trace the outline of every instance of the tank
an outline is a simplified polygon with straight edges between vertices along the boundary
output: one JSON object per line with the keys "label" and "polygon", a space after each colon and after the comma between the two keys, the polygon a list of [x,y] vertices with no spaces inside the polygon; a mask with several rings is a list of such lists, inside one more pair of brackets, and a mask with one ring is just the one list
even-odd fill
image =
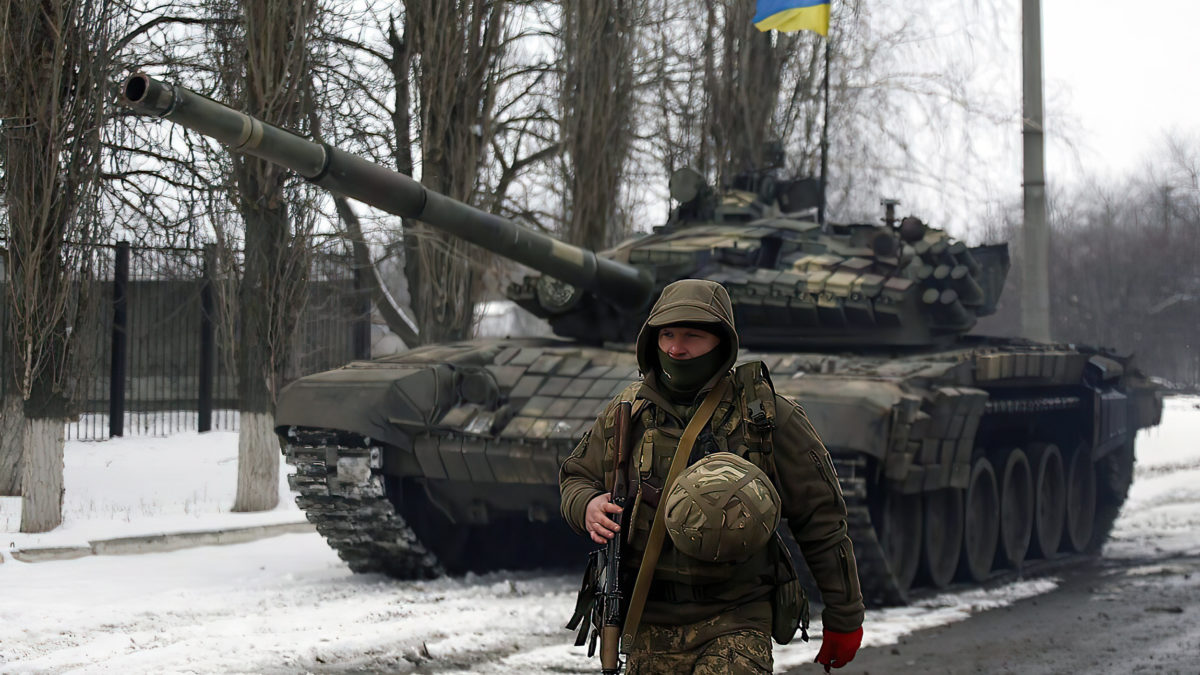
{"label": "tank", "polygon": [[836,461],[867,602],[873,605],[904,603],[916,589],[984,581],[1055,561],[1055,566],[1097,551],[1108,535],[1133,477],[1135,432],[1159,421],[1162,397],[1129,356],[1094,347],[971,335],[978,318],[994,312],[1010,263],[1006,244],[970,247],[914,217],[897,218],[891,201],[880,223],[818,224],[811,181],[783,179],[772,169],[744,173],[718,191],[688,169],[670,177],[675,209],[655,231],[599,253],[578,248],[432,192],[404,175],[251,118],[181,87],[138,74],[123,83],[121,101],[139,112],[156,115],[296,172],[318,185],[397,215],[421,220],[533,269],[507,292],[518,305],[547,320],[557,337],[486,339],[432,345],[302,378],[280,392],[275,419],[299,506],[351,569],[408,579],[491,569],[582,564],[587,541],[569,532],[559,515],[557,469],[610,398],[639,376],[631,344],[659,290],[679,278],[707,278],[725,285],[733,302],[745,360],[764,360],[778,392],[800,401]]}

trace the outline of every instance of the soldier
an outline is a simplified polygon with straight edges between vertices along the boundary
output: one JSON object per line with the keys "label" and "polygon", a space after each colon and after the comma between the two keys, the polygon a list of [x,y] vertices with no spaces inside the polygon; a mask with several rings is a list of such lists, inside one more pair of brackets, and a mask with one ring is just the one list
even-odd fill
{"label": "soldier", "polygon": [[[608,492],[613,468],[613,410],[621,399],[633,401],[631,459],[641,486],[628,518],[628,554],[621,557],[630,579],[636,578],[660,504],[667,535],[662,542],[628,657],[627,673],[771,673],[772,597],[776,584],[773,532],[782,515],[788,522],[822,594],[824,637],[817,659],[827,669],[848,664],[861,644],[864,608],[852,545],[847,529],[845,504],[830,457],[800,406],[774,393],[760,363],[731,370],[739,350],[730,299],[723,286],[707,280],[684,280],[666,286],[638,336],[636,353],[643,379],[616,397],[560,468],[561,510],[570,527],[603,545],[622,530],[610,516],[621,514]],[[665,482],[685,428],[694,415],[712,414],[689,453],[687,466],[671,486]],[[709,395],[718,402],[714,411],[698,412]],[[797,626],[793,618],[786,640]]]}

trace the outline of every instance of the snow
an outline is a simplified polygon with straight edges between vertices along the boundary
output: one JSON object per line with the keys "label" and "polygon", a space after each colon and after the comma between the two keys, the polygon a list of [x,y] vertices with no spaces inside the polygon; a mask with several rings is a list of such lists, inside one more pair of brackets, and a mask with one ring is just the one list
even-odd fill
{"label": "snow", "polygon": [[89,540],[173,532],[182,532],[305,521],[304,515],[295,505],[285,478],[291,468],[281,462],[280,485],[281,504],[273,511],[261,513],[231,513],[236,488],[237,432],[210,432],[202,434],[184,433],[167,437],[132,436],[101,442],[67,441],[65,452],[63,524],[56,530],[42,534],[19,534],[20,498],[0,496],[0,533],[6,533],[8,549],[56,546],[84,546]]}
{"label": "snow", "polygon": [[[599,667],[563,628],[573,605],[576,576],[502,572],[421,582],[400,582],[377,575],[353,575],[317,534],[289,534],[250,543],[130,556],[94,556],[55,562],[22,563],[5,554],[15,548],[74,545],[101,538],[303,521],[303,516],[288,498],[274,511],[255,514],[230,513],[236,482],[236,433],[214,433],[67,443],[64,524],[56,531],[42,535],[18,534],[18,500],[0,499],[0,524],[8,543],[0,570],[5,592],[0,598],[0,671],[7,673],[303,673],[307,672],[592,673]],[[1135,483],[1105,556],[1135,556],[1153,550],[1168,555],[1200,548],[1200,397],[1168,399],[1161,427],[1140,433]],[[944,593],[909,607],[867,612],[864,645],[890,645],[913,631],[954,621],[1053,589],[1057,581],[1040,577],[991,588]],[[775,648],[777,670],[811,662],[819,646],[819,618],[814,616],[813,641]],[[286,492],[287,465],[281,466],[282,495]]]}
{"label": "snow", "polygon": [[1106,557],[1141,557],[1149,551],[1165,555],[1194,552],[1200,547],[1200,425],[1200,397],[1172,397],[1165,400],[1162,423],[1157,427],[1141,431],[1137,441],[1137,459],[1134,479],[1124,509],[1104,550]]}

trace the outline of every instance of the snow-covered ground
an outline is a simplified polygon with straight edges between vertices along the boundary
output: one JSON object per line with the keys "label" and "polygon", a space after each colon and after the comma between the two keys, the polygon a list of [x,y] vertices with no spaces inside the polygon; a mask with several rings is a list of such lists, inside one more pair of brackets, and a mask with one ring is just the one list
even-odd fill
{"label": "snow-covered ground", "polygon": [[[164,438],[129,438],[101,443],[68,442],[64,526],[49,534],[18,534],[17,499],[0,498],[1,563],[0,568],[0,672],[299,673],[303,672],[590,673],[597,668],[563,627],[573,604],[576,576],[502,573],[420,582],[398,582],[379,575],[352,575],[317,534],[292,534],[245,544],[131,556],[94,556],[58,562],[21,563],[6,553],[12,549],[82,544],[100,538],[303,521],[303,516],[290,502],[281,466],[281,507],[262,514],[230,514],[236,480],[236,434],[222,432]],[[1127,556],[1200,551],[1200,397],[1168,399],[1162,426],[1140,434],[1136,480],[1105,556]],[[865,629],[867,646],[891,644],[912,631],[952,621],[1055,588],[1052,578],[1014,582],[999,588],[942,594],[910,607],[868,612]],[[820,642],[776,647],[777,670],[812,661]]]}
{"label": "snow-covered ground", "polygon": [[20,498],[0,496],[0,533],[4,533],[6,548],[86,545],[89,540],[105,538],[304,521],[304,516],[291,497],[286,477],[291,468],[280,461],[280,506],[271,512],[246,514],[229,512],[235,496],[238,433],[225,431],[200,434],[192,432],[163,437],[131,436],[101,442],[67,441],[65,452],[63,524],[45,534],[19,534]]}

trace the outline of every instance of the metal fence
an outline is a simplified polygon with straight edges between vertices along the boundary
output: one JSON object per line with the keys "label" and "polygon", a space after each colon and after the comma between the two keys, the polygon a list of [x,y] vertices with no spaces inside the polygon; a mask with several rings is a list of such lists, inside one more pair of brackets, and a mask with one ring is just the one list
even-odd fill
{"label": "metal fence", "polygon": [[[238,379],[234,359],[234,346],[240,338],[235,303],[223,303],[212,254],[202,249],[130,246],[120,243],[95,247],[96,279],[92,281],[98,310],[85,338],[79,342],[78,418],[66,426],[67,438],[98,440],[128,434],[162,435],[185,430],[238,429]],[[287,376],[292,378],[333,368],[369,355],[369,306],[367,293],[356,282],[349,255],[330,253],[314,256],[305,304],[293,340],[293,357]]]}

